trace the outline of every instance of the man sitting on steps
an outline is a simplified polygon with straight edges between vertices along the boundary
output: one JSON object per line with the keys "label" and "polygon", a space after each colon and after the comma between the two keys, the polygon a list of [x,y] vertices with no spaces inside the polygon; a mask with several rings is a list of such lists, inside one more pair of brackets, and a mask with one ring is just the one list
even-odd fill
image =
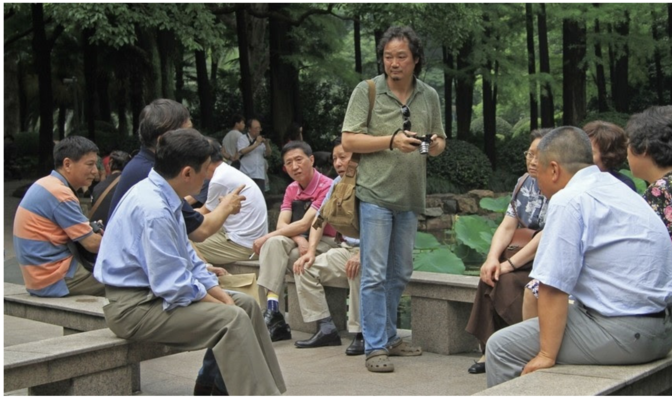
{"label": "man sitting on steps", "polygon": [[[347,355],[364,355],[364,340],[361,332],[359,304],[360,268],[359,239],[343,236],[343,241],[339,247],[331,249],[316,257],[316,247],[322,237],[323,229],[312,227],[309,236],[309,248],[307,253],[299,258],[294,264],[295,283],[302,316],[305,322],[317,321],[318,330],[310,339],[295,342],[295,346],[299,348],[306,348],[341,345],[341,340],[328,308],[323,285],[330,283],[348,283],[350,290],[348,316],[348,332],[356,334],[351,344],[346,350]],[[334,141],[333,156],[333,166],[339,176],[335,179],[329,192],[325,198],[324,203],[329,199],[335,186],[341,180],[353,153],[344,151],[340,137]]]}

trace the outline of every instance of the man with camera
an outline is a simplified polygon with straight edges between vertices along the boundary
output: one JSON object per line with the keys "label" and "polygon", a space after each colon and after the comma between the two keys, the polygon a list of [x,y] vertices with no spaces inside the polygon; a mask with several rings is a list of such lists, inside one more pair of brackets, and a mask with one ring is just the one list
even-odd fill
{"label": "man with camera", "polygon": [[20,203],[15,216],[13,232],[13,244],[27,290],[31,295],[43,297],[60,297],[85,294],[104,296],[104,287],[78,262],[69,246],[69,242],[77,242],[90,253],[97,253],[102,239],[103,229],[95,233],[87,218],[82,212],[76,191],[91,184],[97,172],[96,164],[98,148],[92,141],[80,136],[69,136],[57,143],[53,152],[55,169],[51,174],[36,181],[28,190]]}
{"label": "man with camera", "polygon": [[[403,342],[396,333],[397,308],[403,291],[410,280],[413,267],[412,253],[417,226],[417,215],[425,210],[426,176],[426,155],[437,156],[445,149],[445,135],[441,119],[441,108],[438,95],[435,90],[417,78],[424,62],[424,53],[418,36],[410,27],[392,27],[383,35],[377,50],[385,73],[372,79],[373,85],[369,88],[368,82],[361,82],[352,93],[344,120],[342,139],[344,150],[362,154],[358,169],[356,195],[359,201],[361,264],[361,310],[362,328],[365,341],[366,367],[370,372],[390,372],[395,369],[388,356],[414,356],[422,354],[422,349]],[[418,137],[428,135],[430,143],[423,155],[419,148],[422,142]],[[375,90],[375,98],[369,99],[370,90]]]}
{"label": "man with camera", "polygon": [[243,135],[238,139],[237,148],[239,153],[240,171],[250,177],[259,187],[263,193],[265,190],[265,161],[264,157],[270,156],[271,152],[271,147],[267,140],[261,136],[261,125],[258,119],[250,119],[247,123],[248,130],[247,134]]}

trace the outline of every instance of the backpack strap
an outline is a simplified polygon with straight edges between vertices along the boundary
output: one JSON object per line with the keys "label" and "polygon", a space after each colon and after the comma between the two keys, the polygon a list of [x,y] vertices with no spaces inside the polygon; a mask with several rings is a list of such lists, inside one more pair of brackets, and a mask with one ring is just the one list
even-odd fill
{"label": "backpack strap", "polygon": [[[374,81],[370,79],[366,81],[368,85],[369,106],[367,118],[367,128],[370,124],[370,122],[372,115],[373,109],[375,102],[376,90]],[[354,176],[361,157],[361,153],[353,153],[350,161],[347,167],[346,172],[346,176],[350,177]]]}
{"label": "backpack strap", "polygon": [[88,217],[90,220],[103,201],[112,189],[116,186],[119,181],[121,174],[121,172],[110,184],[103,192],[94,205],[93,205],[88,214]]}

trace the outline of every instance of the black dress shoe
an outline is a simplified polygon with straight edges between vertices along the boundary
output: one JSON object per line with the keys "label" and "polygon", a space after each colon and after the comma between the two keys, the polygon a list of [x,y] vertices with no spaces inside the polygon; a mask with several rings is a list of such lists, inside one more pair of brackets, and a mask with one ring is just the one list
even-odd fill
{"label": "black dress shoe", "polygon": [[278,311],[270,311],[266,310],[264,317],[272,342],[283,340],[287,340],[291,339],[291,329],[289,325],[285,322],[284,317],[282,313]]}
{"label": "black dress shoe", "polygon": [[298,348],[311,348],[329,346],[340,346],[342,343],[339,335],[337,331],[334,331],[327,334],[322,333],[322,331],[317,331],[310,339],[304,340],[300,340],[295,342],[295,346]]}
{"label": "black dress shoe", "polygon": [[485,362],[475,362],[467,371],[471,374],[481,374],[486,372],[485,366]]}
{"label": "black dress shoe", "polygon": [[363,337],[361,333],[358,333],[354,338],[349,347],[345,350],[346,355],[363,355],[365,352],[365,348],[364,341]]}

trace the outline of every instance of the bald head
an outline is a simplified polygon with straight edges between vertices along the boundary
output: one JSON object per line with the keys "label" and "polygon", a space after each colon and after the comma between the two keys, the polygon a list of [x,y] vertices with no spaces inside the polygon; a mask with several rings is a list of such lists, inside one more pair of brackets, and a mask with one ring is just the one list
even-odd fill
{"label": "bald head", "polygon": [[543,166],[547,166],[553,161],[564,168],[568,173],[573,174],[581,169],[593,164],[592,147],[591,142],[587,134],[582,130],[576,127],[568,126],[562,126],[554,129],[544,136],[539,143],[537,149],[539,156],[539,163]]}

